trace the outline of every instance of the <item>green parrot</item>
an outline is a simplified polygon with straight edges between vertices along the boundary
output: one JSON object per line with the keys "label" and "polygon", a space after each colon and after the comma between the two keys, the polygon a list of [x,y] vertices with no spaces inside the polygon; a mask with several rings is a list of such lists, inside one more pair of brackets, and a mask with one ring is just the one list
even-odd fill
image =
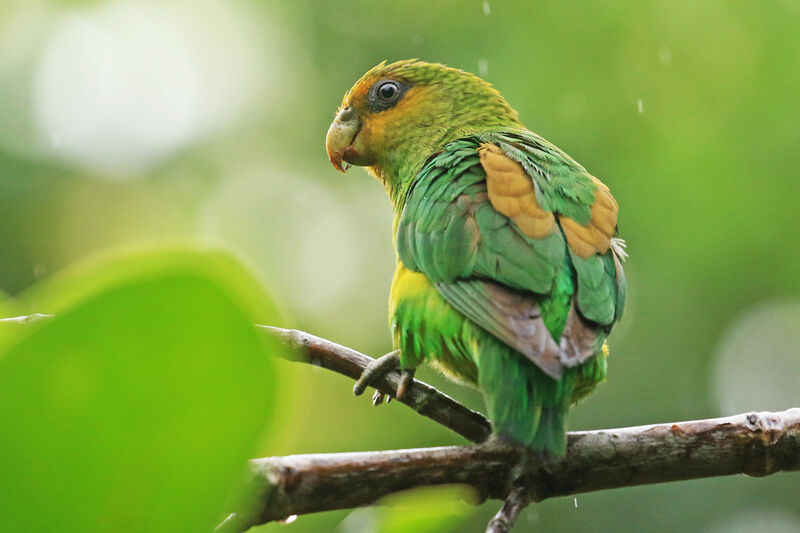
{"label": "green parrot", "polygon": [[398,259],[389,299],[390,325],[396,351],[364,373],[366,383],[394,363],[403,371],[404,380],[396,395],[402,397],[415,369],[425,360],[458,382],[477,386],[483,393],[495,433],[542,455],[560,456],[566,453],[566,418],[570,406],[593,390],[606,376],[606,338],[623,311],[626,289],[622,263],[626,256],[623,241],[617,237],[617,205],[608,188],[563,151],[523,126],[517,113],[489,83],[461,70],[414,59],[388,64],[384,62],[369,70],[346,94],[325,139],[329,160],[341,172],[351,165],[363,166],[385,186],[394,209],[393,236]]}

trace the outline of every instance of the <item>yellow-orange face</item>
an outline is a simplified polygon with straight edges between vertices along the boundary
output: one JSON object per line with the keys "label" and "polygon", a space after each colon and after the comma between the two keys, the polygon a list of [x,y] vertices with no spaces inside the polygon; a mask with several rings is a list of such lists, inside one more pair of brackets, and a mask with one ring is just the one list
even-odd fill
{"label": "yellow-orange face", "polygon": [[404,164],[417,163],[455,138],[493,127],[520,125],[517,114],[489,84],[472,74],[442,65],[415,60],[406,60],[390,64],[382,63],[367,72],[346,94],[339,110],[327,133],[326,146],[330,162],[340,171],[346,170],[342,163],[371,167],[376,174],[386,176],[383,172],[395,170]]}
{"label": "yellow-orange face", "polygon": [[419,121],[422,115],[430,115],[430,111],[422,113],[431,91],[429,87],[414,81],[403,75],[403,68],[392,69],[396,64],[387,67],[381,64],[369,71],[348,91],[326,137],[326,146],[329,158],[334,167],[344,172],[343,162],[361,166],[372,166],[377,162],[381,153],[399,137],[400,130]]}

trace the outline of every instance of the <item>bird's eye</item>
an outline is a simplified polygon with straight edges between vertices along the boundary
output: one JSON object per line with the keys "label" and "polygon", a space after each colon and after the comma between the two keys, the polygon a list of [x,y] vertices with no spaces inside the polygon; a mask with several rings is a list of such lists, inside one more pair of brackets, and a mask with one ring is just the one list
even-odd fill
{"label": "bird's eye", "polygon": [[387,110],[396,105],[403,97],[409,86],[401,80],[388,79],[384,79],[373,84],[370,88],[367,96],[369,108],[374,112],[379,112]]}
{"label": "bird's eye", "polygon": [[377,93],[380,99],[389,102],[395,99],[398,95],[400,91],[399,86],[394,82],[390,81],[384,83],[378,88]]}

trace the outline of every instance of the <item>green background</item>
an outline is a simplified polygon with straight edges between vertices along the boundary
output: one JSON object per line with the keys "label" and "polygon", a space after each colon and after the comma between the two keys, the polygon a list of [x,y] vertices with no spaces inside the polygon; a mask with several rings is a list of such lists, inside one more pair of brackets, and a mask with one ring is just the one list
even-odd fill
{"label": "green background", "polygon": [[[124,244],[179,239],[221,245],[245,260],[293,318],[285,323],[377,356],[391,349],[385,308],[393,266],[389,205],[381,186],[356,167],[343,176],[329,167],[323,135],[343,94],[362,73],[380,61],[419,57],[482,74],[507,98],[527,126],[561,147],[609,185],[620,205],[620,231],[628,242],[629,307],[622,323],[612,336],[608,381],[573,412],[571,428],[588,429],[727,415],[747,410],[780,409],[800,405],[800,237],[800,105],[800,2],[795,0],[737,1],[398,1],[102,2],[5,1],[0,9],[0,289],[12,297],[53,272],[99,250]],[[800,531],[800,476],[787,474],[761,479],[737,477],[616,490],[545,502],[525,510],[515,531]],[[352,398],[351,381],[321,370],[280,362],[276,365],[297,385],[283,397],[281,439],[264,439],[259,455],[351,451],[463,443],[461,439],[396,403],[373,409],[367,398]],[[128,68],[136,89],[130,109],[123,98],[102,111],[117,121],[89,121],[81,112],[80,75],[99,88]],[[187,133],[152,157],[119,132],[139,118],[157,137],[181,119]],[[262,531],[333,531],[348,513],[343,511],[301,517],[290,525],[266,525]],[[418,376],[476,408],[482,408],[481,396],[424,370]],[[112,37],[71,48],[62,44],[92,32],[64,33],[75,20],[89,21]],[[117,37],[125,42],[112,57],[136,58],[103,71],[95,60]],[[481,505],[459,531],[480,531],[499,503]],[[62,136],[83,124],[95,124],[78,149]],[[183,116],[175,114],[195,89],[201,97]],[[136,49],[154,45],[165,54],[136,56]],[[171,80],[161,92],[147,88],[158,80]]]}

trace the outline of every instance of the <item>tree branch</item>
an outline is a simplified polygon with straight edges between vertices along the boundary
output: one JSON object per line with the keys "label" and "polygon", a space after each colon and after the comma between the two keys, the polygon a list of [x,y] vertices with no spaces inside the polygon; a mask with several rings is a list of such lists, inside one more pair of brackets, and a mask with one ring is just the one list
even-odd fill
{"label": "tree branch", "polygon": [[[238,528],[225,531],[243,531],[252,526],[298,514],[356,507],[371,503],[390,493],[420,486],[459,483],[475,486],[484,498],[503,499],[513,494],[494,521],[513,520],[527,502],[606,489],[744,473],[751,476],[765,476],[776,472],[800,470],[800,407],[777,413],[764,412],[743,414],[732,417],[606,430],[569,433],[567,457],[542,463],[529,456],[526,451],[494,440],[474,446],[349,453],[300,455],[257,459],[251,462],[251,484],[258,499],[252,509],[232,515]],[[523,491],[511,484],[518,479],[518,465],[530,462]]]}
{"label": "tree branch", "polygon": [[508,533],[513,526],[522,510],[527,506],[530,501],[530,497],[524,487],[517,487],[510,492],[503,506],[492,519],[487,526],[486,533]]}
{"label": "tree branch", "polygon": [[[571,432],[568,436],[568,449],[566,457],[542,461],[523,449],[489,438],[491,430],[486,418],[416,379],[401,402],[479,445],[371,452],[301,455],[251,460],[249,501],[217,527],[219,533],[241,533],[253,526],[299,514],[356,507],[374,502],[389,493],[421,486],[460,483],[475,487],[482,497],[505,500],[505,504],[489,524],[487,533],[507,532],[527,504],[548,498],[622,487],[737,474],[764,476],[780,471],[800,471],[800,407],[777,413],[755,412],[730,417],[606,430]],[[291,349],[282,358],[318,365],[356,380],[373,359],[354,350],[297,330],[258,326],[271,335],[278,335]],[[394,395],[400,380],[400,373],[392,371],[374,382],[380,392]],[[29,325],[52,315],[31,315],[1,320]]]}
{"label": "tree branch", "polygon": [[[366,368],[374,359],[352,349],[301,331],[261,325],[257,327],[270,334],[277,335],[291,349],[285,354],[277,354],[285,359],[317,365],[354,379],[358,379]],[[448,396],[427,384],[415,379],[400,401],[422,415],[431,419],[476,443],[485,441],[491,433],[490,423],[483,415],[464,406]],[[401,374],[397,371],[390,371],[371,384],[380,392],[394,396],[401,381]]]}

